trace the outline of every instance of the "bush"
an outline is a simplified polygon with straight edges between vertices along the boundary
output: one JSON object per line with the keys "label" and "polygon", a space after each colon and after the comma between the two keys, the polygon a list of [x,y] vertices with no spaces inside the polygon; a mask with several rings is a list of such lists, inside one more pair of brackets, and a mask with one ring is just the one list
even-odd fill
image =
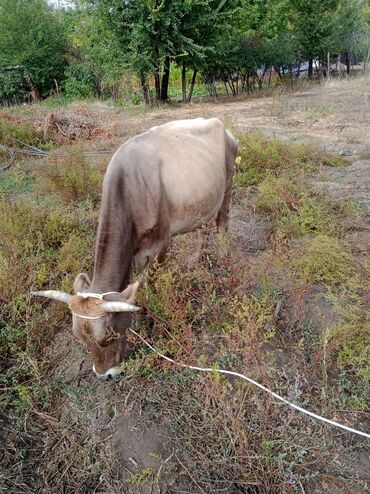
{"label": "bush", "polygon": [[99,199],[101,191],[101,185],[105,166],[101,163],[98,165],[89,164],[81,146],[76,146],[70,150],[66,156],[57,159],[51,158],[46,165],[38,170],[40,192],[56,194],[61,199],[64,204],[68,204],[80,202],[86,200],[96,203]]}
{"label": "bush", "polygon": [[74,64],[69,66],[67,70],[66,69],[65,79],[63,82],[63,86],[66,96],[78,99],[93,97],[96,93],[96,82],[94,77],[92,73],[88,68],[81,64]]}
{"label": "bush", "polygon": [[1,239],[0,262],[0,354],[3,364],[0,383],[8,389],[8,393],[1,396],[0,408],[7,406],[23,409],[41,398],[45,401],[45,392],[40,390],[42,370],[48,363],[41,358],[44,347],[49,344],[57,329],[64,324],[65,309],[63,304],[53,304],[53,317],[48,320],[42,308],[45,302],[31,301],[30,291],[47,287],[71,291],[74,277],[78,271],[91,269],[92,261],[92,243],[96,220],[96,213],[90,208],[71,209],[49,204],[42,206],[28,200],[9,201],[0,197],[0,223]]}
{"label": "bush", "polygon": [[12,115],[4,110],[0,110],[0,143],[5,146],[20,146],[19,140],[22,143],[35,146],[44,149],[49,149],[51,142],[51,135],[45,135],[37,130],[29,121],[25,121]]}

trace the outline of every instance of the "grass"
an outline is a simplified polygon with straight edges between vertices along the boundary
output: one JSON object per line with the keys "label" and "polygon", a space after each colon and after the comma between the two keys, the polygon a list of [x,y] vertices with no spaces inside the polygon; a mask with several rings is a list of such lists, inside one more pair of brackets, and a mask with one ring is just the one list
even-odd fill
{"label": "grass", "polygon": [[345,161],[338,157],[323,154],[312,150],[312,148],[306,145],[300,145],[287,143],[277,139],[268,139],[257,133],[249,133],[239,136],[239,155],[237,159],[237,168],[234,182],[236,186],[243,187],[260,184],[262,180],[270,176],[277,178],[283,174],[285,179],[288,180],[292,177],[300,176],[312,173],[324,164],[328,166],[345,166]]}
{"label": "grass", "polygon": [[45,150],[50,149],[52,141],[52,135],[44,135],[34,127],[30,121],[24,120],[20,117],[10,112],[4,110],[0,110],[0,142],[2,145],[11,147],[15,145],[19,147],[20,143],[31,145],[38,147]]}
{"label": "grass", "polygon": [[[134,417],[139,430],[159,421],[168,431],[175,451],[185,466],[180,477],[188,477],[186,490],[207,492],[294,493],[313,488],[327,474],[350,490],[360,483],[346,466],[349,453],[354,458],[363,451],[361,443],[350,445],[344,436],[339,442],[334,431],[273,402],[266,395],[247,384],[213,374],[203,375],[172,367],[132,338],[135,350],[125,364],[122,380],[100,383],[82,369],[85,355],[71,339],[69,318],[62,305],[31,300],[29,290],[49,287],[70,291],[77,271],[91,272],[94,237],[98,211],[101,170],[87,162],[80,147],[71,147],[66,159],[43,165],[41,172],[32,174],[33,186],[26,185],[19,167],[0,177],[0,245],[0,352],[2,358],[0,412],[7,430],[0,479],[0,488],[13,493],[47,490],[51,492],[110,492],[155,487],[160,471],[143,465],[134,472],[124,470],[108,445],[115,428],[115,413]],[[235,192],[249,199],[248,209],[269,225],[272,232],[266,249],[246,258],[242,245],[231,236],[213,235],[204,248],[201,231],[175,239],[167,262],[151,272],[147,289],[141,290],[138,302],[145,309],[135,322],[138,331],[164,353],[181,362],[233,369],[252,377],[290,399],[327,416],[336,417],[343,422],[356,424],[356,413],[368,411],[369,360],[369,327],[366,315],[366,266],[345,238],[346,230],[362,212],[352,204],[338,205],[308,189],[304,178],[331,159],[307,148],[266,139],[258,134],[240,135],[240,152],[235,179]],[[14,188],[28,195],[14,194]],[[116,412],[104,413],[108,406]]]}
{"label": "grass", "polygon": [[65,205],[82,202],[88,200],[95,203],[99,200],[101,187],[103,176],[106,166],[105,162],[101,162],[97,165],[88,163],[83,147],[77,145],[69,150],[63,157],[57,158],[51,158],[44,167],[39,167],[37,174],[39,178],[38,182],[40,193],[50,194],[58,196]]}

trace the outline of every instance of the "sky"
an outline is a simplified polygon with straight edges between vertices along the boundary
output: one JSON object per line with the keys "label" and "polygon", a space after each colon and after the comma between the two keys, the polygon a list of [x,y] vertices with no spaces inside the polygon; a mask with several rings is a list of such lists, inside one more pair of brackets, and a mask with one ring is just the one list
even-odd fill
{"label": "sky", "polygon": [[72,0],[48,0],[48,3],[55,6],[62,6],[71,5],[69,4],[74,3],[70,1]]}

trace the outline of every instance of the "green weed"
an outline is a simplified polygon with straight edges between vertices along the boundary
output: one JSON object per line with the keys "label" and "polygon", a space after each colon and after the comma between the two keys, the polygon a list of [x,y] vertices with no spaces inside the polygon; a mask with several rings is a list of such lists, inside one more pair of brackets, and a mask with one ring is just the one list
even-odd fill
{"label": "green weed", "polygon": [[139,472],[135,474],[132,474],[129,479],[125,481],[129,484],[136,485],[140,485],[147,484],[153,477],[155,473],[155,469],[149,467],[145,467],[147,468],[144,468]]}
{"label": "green weed", "polygon": [[24,120],[3,110],[0,113],[0,143],[5,146],[18,146],[22,143],[35,146],[44,149],[50,149],[52,140],[52,136],[48,135],[45,136],[34,127],[29,121]]}
{"label": "green weed", "polygon": [[337,239],[329,237],[325,235],[319,235],[313,239],[309,239],[304,243],[303,252],[293,262],[293,267],[295,274],[307,282],[312,283],[322,282],[327,286],[332,286],[354,283],[356,280],[356,264],[355,260],[341,245]]}
{"label": "green weed", "polygon": [[39,169],[37,173],[39,180],[39,188],[40,192],[48,194],[55,194],[61,199],[64,204],[68,204],[80,202],[86,200],[97,202],[100,196],[101,186],[103,176],[103,172],[105,168],[104,164],[95,165],[89,164],[85,155],[82,147],[76,146],[70,150],[68,154],[62,158],[50,159],[46,165]]}
{"label": "green weed", "polygon": [[296,174],[309,173],[315,170],[319,163],[317,156],[308,146],[288,144],[276,139],[270,140],[265,138],[259,134],[252,133],[239,136],[239,156],[237,160],[237,168],[235,178],[235,185],[240,186],[258,185],[267,175],[279,176],[284,172],[290,174]]}
{"label": "green weed", "polygon": [[28,200],[9,201],[5,198],[0,198],[0,230],[2,234],[0,256],[0,354],[4,362],[8,362],[1,375],[1,384],[9,390],[3,397],[5,401],[1,400],[1,406],[24,410],[32,404],[44,407],[50,402],[43,377],[47,362],[39,356],[65,318],[65,309],[62,304],[55,304],[52,310],[53,316],[49,321],[45,316],[42,302],[31,301],[30,290],[51,287],[61,288],[69,291],[72,287],[72,281],[76,273],[76,259],[80,262],[78,270],[84,267],[90,269],[92,261],[92,251],[93,225],[96,219],[94,211],[86,209],[82,217],[82,210],[63,209],[56,205],[46,208]]}
{"label": "green weed", "polygon": [[314,234],[333,233],[337,225],[336,217],[333,210],[335,208],[329,199],[312,193],[304,185],[293,179],[284,175],[280,177],[267,176],[259,185],[259,198],[257,202],[258,207],[266,216],[269,221],[273,223],[275,227],[279,228],[281,234],[286,237],[293,237],[302,236],[308,234]]}

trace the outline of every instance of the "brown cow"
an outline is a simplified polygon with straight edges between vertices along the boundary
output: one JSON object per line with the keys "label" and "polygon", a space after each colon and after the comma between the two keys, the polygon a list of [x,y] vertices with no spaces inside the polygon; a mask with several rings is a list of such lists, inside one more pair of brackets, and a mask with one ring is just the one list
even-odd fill
{"label": "brown cow", "polygon": [[130,325],[132,312],[139,309],[134,305],[138,282],[128,285],[132,266],[143,267],[157,255],[160,260],[164,257],[172,236],[191,231],[208,222],[215,220],[218,226],[226,227],[231,194],[233,167],[237,151],[235,140],[218,119],[199,119],[176,121],[158,127],[154,127],[147,132],[131,139],[121,146],[114,155],[107,169],[103,184],[103,192],[96,241],[94,271],[92,282],[85,273],[78,275],[74,284],[75,296],[53,290],[34,292],[32,294],[54,299],[67,303],[73,315],[73,334],[86,344],[94,363],[93,369],[100,378],[119,374],[125,348],[126,328]]}

